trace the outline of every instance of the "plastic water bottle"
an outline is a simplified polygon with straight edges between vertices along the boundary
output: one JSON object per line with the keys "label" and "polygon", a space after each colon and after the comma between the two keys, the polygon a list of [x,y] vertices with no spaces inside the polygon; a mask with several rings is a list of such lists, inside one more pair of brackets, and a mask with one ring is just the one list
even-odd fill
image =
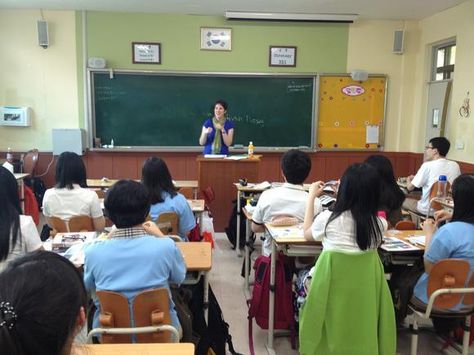
{"label": "plastic water bottle", "polygon": [[250,141],[248,147],[248,156],[249,158],[253,158],[254,152],[254,146],[252,141]]}
{"label": "plastic water bottle", "polygon": [[10,147],[9,146],[7,152],[6,156],[6,160],[10,163],[14,162],[13,161],[13,156],[12,151]]}
{"label": "plastic water bottle", "polygon": [[446,192],[447,176],[445,175],[440,175],[438,180],[438,184],[437,197],[441,198],[445,198],[446,196]]}

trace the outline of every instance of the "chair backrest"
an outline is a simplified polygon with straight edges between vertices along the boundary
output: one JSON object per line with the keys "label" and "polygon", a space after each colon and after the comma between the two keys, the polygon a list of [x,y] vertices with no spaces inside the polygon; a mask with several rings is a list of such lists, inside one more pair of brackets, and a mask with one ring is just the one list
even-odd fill
{"label": "chair backrest", "polygon": [[[439,289],[454,288],[464,288],[470,271],[470,265],[468,261],[461,259],[444,259],[437,262],[430,271],[427,290],[428,297],[432,296],[432,293]],[[437,297],[434,303],[434,307],[448,309],[454,307],[461,301],[463,294],[448,293]]]}
{"label": "chair backrest", "polygon": [[179,230],[179,216],[174,212],[162,212],[158,217],[156,221],[156,224],[165,235],[172,234],[178,234]]}
{"label": "chair backrest", "polygon": [[[469,305],[474,306],[474,293],[470,293],[465,295],[463,302],[465,305]],[[474,288],[474,272],[473,272],[467,286],[469,288]]]}
{"label": "chair backrest", "polygon": [[179,189],[179,193],[183,195],[186,199],[194,199],[194,189],[190,187],[184,187]]}
{"label": "chair backrest", "polygon": [[215,194],[213,189],[210,185],[203,190],[201,191],[206,204],[207,205],[208,205],[213,201],[215,200]]}
{"label": "chair backrest", "polygon": [[32,175],[30,176],[34,176],[34,172],[38,161],[38,158],[39,154],[38,149],[32,149],[25,154],[22,161],[22,169],[23,173],[26,173]]}
{"label": "chair backrest", "polygon": [[[167,325],[171,325],[171,319],[169,309],[169,294],[167,288],[157,288],[159,289],[146,290],[139,293],[135,298],[133,306],[133,310],[135,325],[137,327],[152,326]],[[136,337],[138,343],[172,342],[172,333],[165,331],[165,332],[142,334],[137,334]]]}
{"label": "chair backrest", "polygon": [[[438,187],[438,181],[436,181],[432,186],[430,190],[430,191],[429,201],[433,200],[432,199],[437,197]],[[435,211],[437,211],[443,208],[443,206],[437,202],[436,203],[435,201],[430,203],[430,210]],[[451,185],[448,180],[446,183],[446,195],[451,189]]]}
{"label": "chair backrest", "polygon": [[58,217],[54,217],[54,216],[48,218],[50,225],[51,228],[56,232],[60,233],[64,233],[69,232],[69,229],[67,221],[63,220]]}
{"label": "chair backrest", "polygon": [[92,218],[89,216],[82,215],[80,216],[75,216],[71,217],[68,223],[69,225],[69,231],[72,232],[91,231],[95,231]]}
{"label": "chair backrest", "polygon": [[[104,328],[129,328],[131,324],[130,312],[127,298],[123,294],[110,291],[97,291],[96,293],[99,300],[101,311],[99,318],[100,325]],[[112,335],[108,334],[102,334],[102,343],[130,343],[132,340],[131,335],[116,334]]]}
{"label": "chair backrest", "polygon": [[398,222],[397,222],[395,226],[395,229],[398,230],[417,230],[416,225],[414,222],[407,220],[402,220]]}

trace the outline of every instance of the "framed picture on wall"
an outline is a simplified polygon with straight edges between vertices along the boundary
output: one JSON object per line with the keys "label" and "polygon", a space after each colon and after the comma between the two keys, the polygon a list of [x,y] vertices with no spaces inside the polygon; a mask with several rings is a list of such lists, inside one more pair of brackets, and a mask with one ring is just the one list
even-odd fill
{"label": "framed picture on wall", "polygon": [[270,46],[269,51],[269,66],[284,67],[296,67],[296,62],[297,46]]}
{"label": "framed picture on wall", "polygon": [[132,62],[135,64],[161,64],[161,43],[141,42],[132,42]]}
{"label": "framed picture on wall", "polygon": [[232,28],[215,28],[201,27],[200,40],[200,50],[210,50],[231,51],[231,44]]}

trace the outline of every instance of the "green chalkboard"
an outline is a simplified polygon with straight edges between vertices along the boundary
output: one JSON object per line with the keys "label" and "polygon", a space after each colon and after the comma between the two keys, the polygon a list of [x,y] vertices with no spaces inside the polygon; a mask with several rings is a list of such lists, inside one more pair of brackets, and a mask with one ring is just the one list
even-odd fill
{"label": "green chalkboard", "polygon": [[92,110],[95,130],[94,135],[107,144],[113,138],[115,146],[149,147],[197,147],[202,125],[213,113],[213,103],[218,99],[224,99],[229,103],[228,116],[234,123],[234,145],[238,144],[247,145],[250,140],[258,147],[291,147],[302,146],[313,147],[314,76],[241,75],[235,76],[211,74],[167,74],[155,72],[114,72],[112,79],[108,72],[91,71]]}

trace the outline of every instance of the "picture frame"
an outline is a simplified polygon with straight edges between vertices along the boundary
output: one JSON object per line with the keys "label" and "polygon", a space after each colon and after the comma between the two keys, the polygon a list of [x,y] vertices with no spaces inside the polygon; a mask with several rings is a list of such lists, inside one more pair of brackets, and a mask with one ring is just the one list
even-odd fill
{"label": "picture frame", "polygon": [[296,67],[296,63],[297,47],[295,46],[269,46],[269,66],[278,67]]}
{"label": "picture frame", "polygon": [[161,43],[151,42],[132,42],[132,60],[133,64],[161,64],[161,54],[162,56],[161,47]]}
{"label": "picture frame", "polygon": [[232,28],[221,28],[201,27],[200,32],[200,49],[203,50],[228,51],[232,50]]}

